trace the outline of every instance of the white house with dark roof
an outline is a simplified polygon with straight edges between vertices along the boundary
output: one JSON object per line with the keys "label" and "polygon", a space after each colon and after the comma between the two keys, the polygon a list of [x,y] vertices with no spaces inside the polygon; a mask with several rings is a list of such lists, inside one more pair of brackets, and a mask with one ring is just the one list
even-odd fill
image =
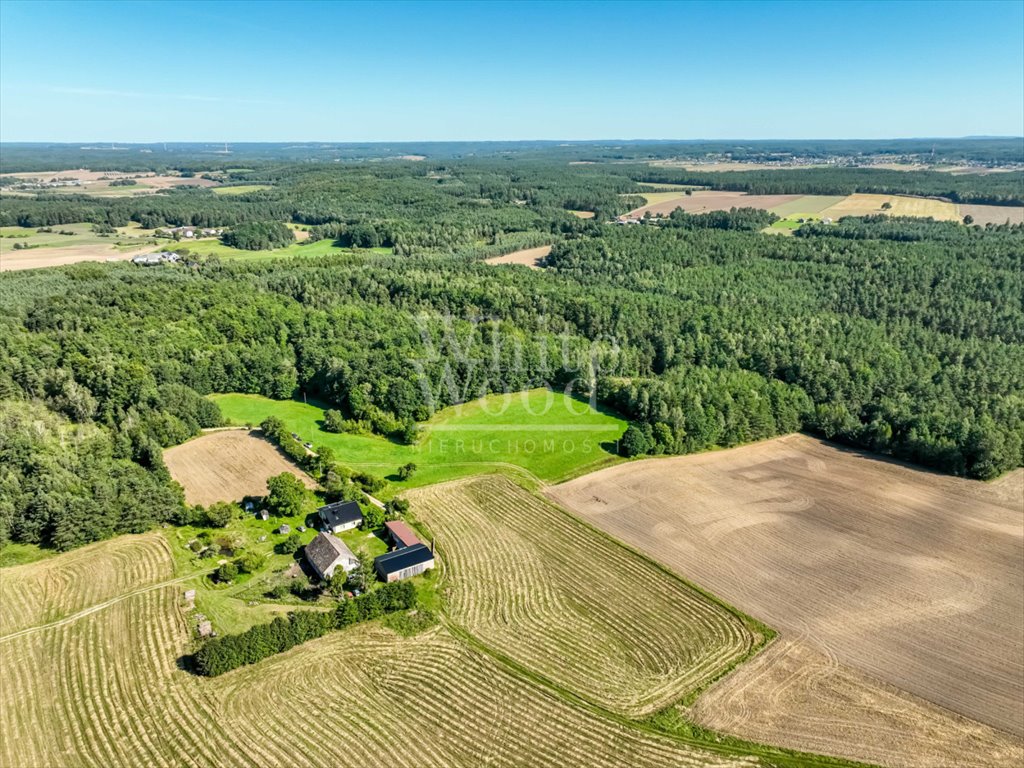
{"label": "white house with dark roof", "polygon": [[324,529],[335,533],[355,528],[363,522],[363,516],[358,503],[351,501],[339,501],[318,508],[318,514],[322,522]]}
{"label": "white house with dark roof", "polygon": [[356,568],[359,562],[357,558],[343,541],[329,533],[320,532],[305,548],[304,553],[307,560],[319,577],[325,581],[330,579],[340,566],[347,573]]}

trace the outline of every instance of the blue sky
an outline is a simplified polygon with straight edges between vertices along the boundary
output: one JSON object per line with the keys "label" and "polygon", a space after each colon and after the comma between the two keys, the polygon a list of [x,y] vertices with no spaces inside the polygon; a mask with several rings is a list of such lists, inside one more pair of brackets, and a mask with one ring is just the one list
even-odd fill
{"label": "blue sky", "polygon": [[483,3],[175,2],[4,2],[0,3],[0,139],[7,141],[350,141],[653,138],[856,138],[1024,134],[1024,0],[956,2]]}

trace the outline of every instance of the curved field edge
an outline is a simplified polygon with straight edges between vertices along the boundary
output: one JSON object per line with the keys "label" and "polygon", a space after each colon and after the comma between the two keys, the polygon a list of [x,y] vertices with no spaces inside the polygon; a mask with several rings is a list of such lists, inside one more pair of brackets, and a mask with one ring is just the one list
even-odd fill
{"label": "curved field edge", "polygon": [[[383,495],[479,474],[499,474],[530,479],[538,488],[547,483],[562,482],[618,463],[623,460],[603,447],[618,439],[626,427],[626,421],[605,408],[594,408],[560,392],[538,389],[494,395],[440,410],[429,420],[421,424],[422,434],[416,445],[403,445],[378,435],[327,432],[322,429],[323,405],[290,400],[274,400],[256,395],[232,393],[209,395],[231,424],[257,424],[270,415],[283,419],[289,431],[298,434],[302,440],[332,448],[338,462],[356,469],[385,475],[391,484]],[[415,475],[404,481],[397,479],[398,468],[410,461],[419,465]]]}

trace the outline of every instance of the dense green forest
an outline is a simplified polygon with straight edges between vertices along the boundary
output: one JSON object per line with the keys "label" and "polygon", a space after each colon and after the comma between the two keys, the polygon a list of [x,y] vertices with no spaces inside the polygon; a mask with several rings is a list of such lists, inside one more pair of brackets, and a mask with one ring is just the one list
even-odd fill
{"label": "dense green forest", "polygon": [[[389,248],[391,252],[244,261],[193,258],[185,265],[141,269],[129,264],[94,264],[0,275],[0,543],[15,540],[63,548],[188,517],[162,462],[162,449],[221,422],[216,408],[201,395],[230,391],[319,398],[348,418],[399,441],[436,409],[486,393],[548,385],[594,396],[632,421],[624,454],[680,453],[727,446],[799,429],[958,475],[986,479],[1021,465],[1024,419],[1024,229],[872,217],[802,227],[795,237],[770,237],[757,232],[774,217],[748,209],[694,216],[680,213],[638,226],[613,226],[608,220],[634,204],[636,169],[482,158],[459,162],[351,164],[335,168],[277,163],[238,173],[273,189],[224,198],[196,188],[137,199],[59,195],[1,198],[3,221],[227,225],[256,247],[285,241],[283,221],[310,224],[311,239],[328,238],[355,248]],[[484,265],[485,256],[552,242],[553,248],[542,271]],[[579,220],[565,209],[597,211],[595,219]]]}

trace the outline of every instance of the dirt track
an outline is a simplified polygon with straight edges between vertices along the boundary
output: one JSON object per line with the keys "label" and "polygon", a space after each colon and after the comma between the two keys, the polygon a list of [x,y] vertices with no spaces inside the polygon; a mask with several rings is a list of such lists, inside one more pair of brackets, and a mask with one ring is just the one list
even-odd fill
{"label": "dirt track", "polygon": [[945,477],[873,458],[797,434],[732,450],[619,465],[549,489],[549,496],[613,535],[641,549],[688,578],[792,637],[801,637],[851,667],[939,705],[1019,736],[1024,734],[1024,475],[1021,471],[993,485]]}
{"label": "dirt track", "polygon": [[315,488],[315,483],[291,463],[270,443],[258,436],[260,432],[249,432],[245,430],[228,430],[208,433],[165,451],[164,460],[173,478],[183,486],[187,503],[208,505],[216,501],[238,501],[248,495],[265,495],[268,491],[265,479],[283,472],[292,472],[311,488]]}

